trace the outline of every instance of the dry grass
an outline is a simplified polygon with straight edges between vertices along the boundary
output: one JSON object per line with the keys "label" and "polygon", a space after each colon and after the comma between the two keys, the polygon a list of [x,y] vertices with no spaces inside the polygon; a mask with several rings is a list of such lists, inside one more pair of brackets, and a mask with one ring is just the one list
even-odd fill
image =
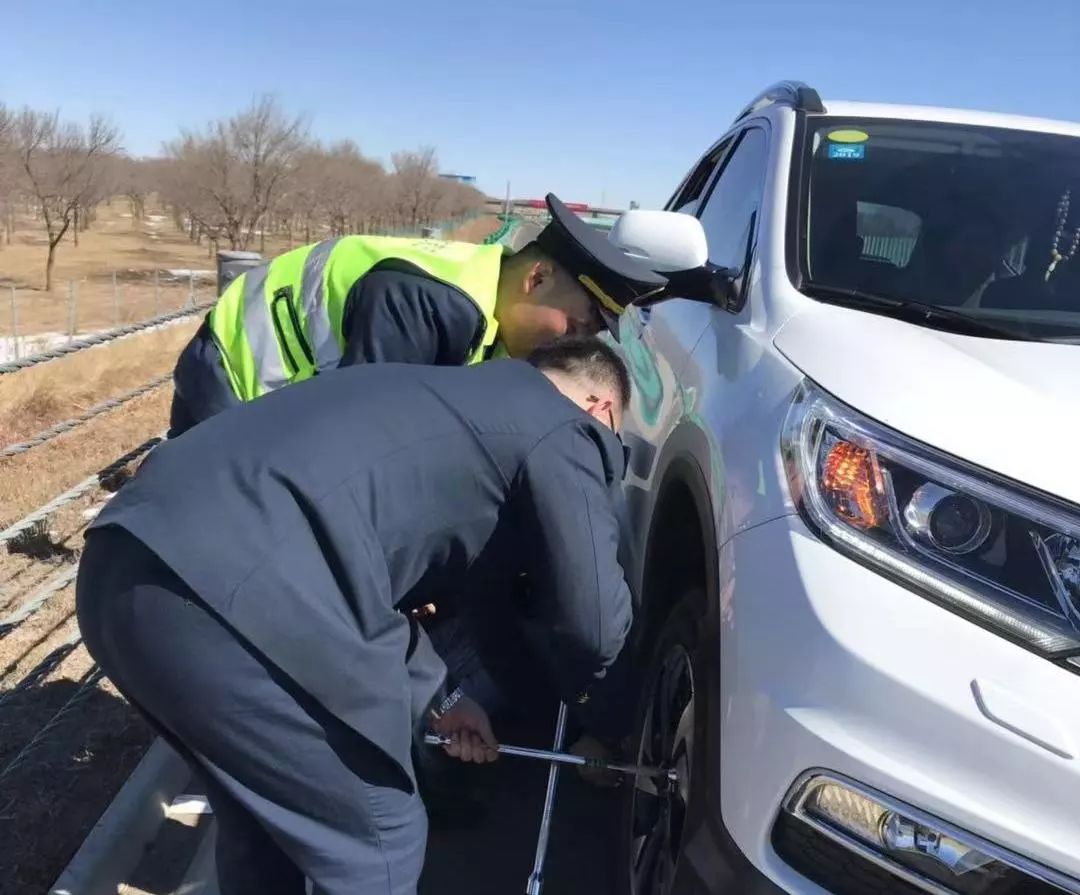
{"label": "dry grass", "polygon": [[171,370],[179,353],[198,326],[198,319],[187,319],[177,323],[0,377],[0,446],[26,438],[45,428],[79,413],[109,397],[119,395]]}
{"label": "dry grass", "polygon": [[449,239],[467,242],[479,242],[497,230],[501,223],[495,216],[477,218],[446,235]]}
{"label": "dry grass", "polygon": [[60,437],[27,453],[0,460],[0,515],[6,524],[10,524],[90,474],[100,469],[142,442],[167,428],[171,388],[163,387],[133,401],[114,413],[103,415],[75,431]]}

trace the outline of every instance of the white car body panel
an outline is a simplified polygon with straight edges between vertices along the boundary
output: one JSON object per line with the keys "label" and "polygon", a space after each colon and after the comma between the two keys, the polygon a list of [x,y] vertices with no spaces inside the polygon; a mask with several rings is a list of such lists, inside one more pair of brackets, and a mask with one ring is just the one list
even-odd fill
{"label": "white car body panel", "polygon": [[[795,391],[805,376],[858,411],[922,443],[1067,502],[1080,505],[1080,347],[955,335],[864,312],[823,304],[795,290],[787,268],[788,194],[796,113],[780,105],[759,110],[736,125],[764,121],[770,132],[770,155],[746,303],[738,313],[679,298],[625,315],[620,339],[636,385],[624,432],[632,457],[626,483],[631,522],[628,573],[640,591],[664,458],[693,442],[692,457],[706,479],[718,558],[720,705],[710,707],[722,720],[720,805],[724,828],[756,869],[785,892],[817,895],[825,891],[787,865],[772,848],[770,834],[788,787],[809,768],[824,768],[852,778],[1080,880],[1080,826],[1073,817],[1080,792],[1080,677],[925,599],[834,549],[811,533],[796,512],[780,457],[780,434]],[[828,115],[941,121],[1080,137],[1080,124],[958,110],[825,101]]]}
{"label": "white car body panel", "polygon": [[776,859],[767,836],[789,783],[808,767],[835,770],[1080,878],[1080,826],[1073,817],[1080,792],[1080,761],[1061,756],[985,716],[972,684],[988,682],[1050,719],[1070,743],[1080,742],[1080,678],[928,601],[838,553],[812,535],[798,517],[788,517],[736,536],[723,557],[730,573],[732,600],[726,609],[721,658],[724,684],[723,809],[725,823],[742,850],[768,871]]}

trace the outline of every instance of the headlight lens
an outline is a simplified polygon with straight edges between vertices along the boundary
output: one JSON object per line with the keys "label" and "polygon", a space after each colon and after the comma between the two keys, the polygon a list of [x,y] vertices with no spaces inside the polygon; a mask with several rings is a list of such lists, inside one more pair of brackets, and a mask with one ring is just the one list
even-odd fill
{"label": "headlight lens", "polygon": [[931,598],[1047,656],[1057,659],[1080,654],[1080,513],[1077,509],[965,464],[875,423],[808,384],[801,387],[788,417],[783,438],[784,458],[793,495],[810,523],[836,545],[883,571],[904,579]]}

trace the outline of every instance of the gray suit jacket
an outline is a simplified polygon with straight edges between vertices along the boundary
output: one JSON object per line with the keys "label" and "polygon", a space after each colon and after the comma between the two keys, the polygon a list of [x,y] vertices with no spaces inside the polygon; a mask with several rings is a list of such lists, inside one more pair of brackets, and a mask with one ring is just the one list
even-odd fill
{"label": "gray suit jacket", "polygon": [[617,559],[618,526],[611,501],[624,472],[621,445],[612,433],[569,401],[539,372],[522,361],[500,360],[465,368],[380,364],[338,369],[222,413],[157,448],[93,525],[120,525],[146,544],[236,631],[342,720],[380,747],[404,769],[409,767],[410,725],[441,683],[445,668],[407,611],[431,601],[505,590],[524,573],[530,583],[526,611],[543,633],[551,672],[567,700],[580,697],[616,658],[631,624],[631,598]]}

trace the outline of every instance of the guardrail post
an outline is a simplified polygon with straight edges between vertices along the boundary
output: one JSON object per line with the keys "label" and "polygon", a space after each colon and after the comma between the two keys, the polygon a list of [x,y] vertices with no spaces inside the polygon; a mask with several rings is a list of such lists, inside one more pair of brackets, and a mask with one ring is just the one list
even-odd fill
{"label": "guardrail post", "polygon": [[76,293],[76,285],[74,280],[69,280],[68,315],[68,343],[72,341],[74,336],[76,323],[76,304],[77,300]]}
{"label": "guardrail post", "polygon": [[117,282],[117,275],[115,269],[112,273],[112,287],[113,295],[114,317],[114,324],[118,326],[120,322],[120,317],[119,298]]}
{"label": "guardrail post", "polygon": [[190,307],[195,307],[194,284],[194,276],[193,272],[189,272],[189,284],[188,303]]}
{"label": "guardrail post", "polygon": [[154,273],[154,293],[153,316],[158,316],[160,312],[160,293],[159,270],[155,268]]}
{"label": "guardrail post", "polygon": [[14,357],[16,360],[20,359],[20,343],[18,327],[17,297],[16,288],[13,284],[10,288],[11,302],[12,336]]}

